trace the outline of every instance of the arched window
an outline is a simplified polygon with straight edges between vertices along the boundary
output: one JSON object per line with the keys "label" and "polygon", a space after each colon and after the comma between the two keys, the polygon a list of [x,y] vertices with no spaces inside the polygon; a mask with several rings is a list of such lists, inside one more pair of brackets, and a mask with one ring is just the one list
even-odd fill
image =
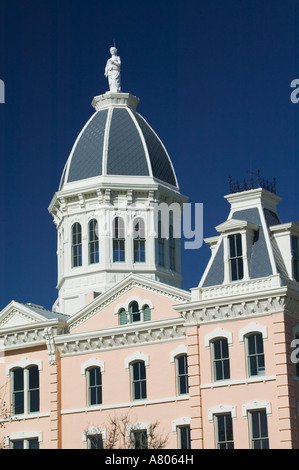
{"label": "arched window", "polygon": [[188,369],[187,358],[187,354],[183,354],[181,355],[176,357],[176,364],[177,386],[177,394],[180,395],[187,394],[188,392]]}
{"label": "arched window", "polygon": [[132,399],[133,401],[147,398],[146,387],[146,375],[145,362],[143,361],[137,361],[131,364],[131,372],[132,394]]}
{"label": "arched window", "polygon": [[75,223],[72,227],[72,247],[71,245],[72,251],[71,255],[72,257],[72,267],[75,267],[82,266],[82,237],[81,226],[79,223]]}
{"label": "arched window", "polygon": [[246,337],[247,358],[247,362],[248,372],[249,377],[260,375],[265,375],[265,363],[264,354],[263,337],[262,333],[252,333]]}
{"label": "arched window", "polygon": [[213,367],[213,371],[214,381],[229,379],[230,377],[229,351],[228,346],[228,342],[227,338],[217,338],[212,343]]}
{"label": "arched window", "polygon": [[93,219],[89,222],[88,227],[88,250],[89,264],[94,264],[99,262],[99,248],[98,229],[98,225],[97,220]]}
{"label": "arched window", "polygon": [[144,305],[142,308],[143,316],[143,321],[150,321],[151,319],[151,310],[149,306],[148,305]]}
{"label": "arched window", "polygon": [[123,308],[121,309],[120,309],[118,313],[119,317],[119,323],[120,325],[124,325],[127,324],[128,319],[127,317],[127,313],[125,309]]}
{"label": "arched window", "polygon": [[137,322],[141,320],[141,316],[139,308],[138,303],[134,301],[129,306],[130,323],[132,323]]}
{"label": "arched window", "polygon": [[163,235],[162,230],[162,223],[160,219],[158,222],[158,263],[160,266],[164,266],[165,261],[164,257],[165,259],[165,241],[163,237],[161,236]]}
{"label": "arched window", "polygon": [[146,258],[145,257],[145,230],[144,221],[142,218],[138,218],[134,220],[133,225],[133,233],[134,255],[134,262],[145,262]]}
{"label": "arched window", "polygon": [[18,367],[12,370],[12,414],[24,414],[38,412],[39,410],[39,373],[38,366],[33,365],[26,368],[22,368]]}
{"label": "arched window", "polygon": [[125,260],[125,239],[124,222],[122,218],[118,217],[116,217],[113,221],[113,262],[124,262]]}
{"label": "arched window", "polygon": [[88,384],[87,382],[88,390],[88,406],[97,405],[102,404],[102,376],[100,367],[92,367],[87,370],[87,378]]}

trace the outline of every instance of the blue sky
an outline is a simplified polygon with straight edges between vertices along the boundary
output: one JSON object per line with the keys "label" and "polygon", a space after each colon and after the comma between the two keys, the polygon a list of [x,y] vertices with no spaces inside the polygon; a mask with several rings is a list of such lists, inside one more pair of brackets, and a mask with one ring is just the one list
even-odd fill
{"label": "blue sky", "polygon": [[[94,111],[90,104],[94,96],[109,90],[103,70],[114,38],[122,61],[122,90],[140,97],[138,110],[154,129],[165,145],[172,159],[182,192],[190,198],[190,202],[202,202],[204,206],[204,238],[216,234],[214,227],[226,219],[229,208],[223,196],[229,192],[228,176],[241,180],[248,178],[250,171],[260,170],[266,179],[277,178],[277,192],[283,199],[278,208],[283,222],[299,219],[298,196],[299,159],[298,154],[299,104],[292,104],[290,82],[299,76],[299,0],[138,0],[117,0],[110,2],[99,0],[0,0],[0,79],[5,82],[5,104],[0,104],[0,310],[12,300],[37,303],[50,309],[56,298],[56,230],[47,208],[58,186],[62,170],[78,133]],[[209,257],[209,248],[205,246],[196,251],[184,249],[182,256],[184,281],[182,287],[188,289],[197,285]]]}

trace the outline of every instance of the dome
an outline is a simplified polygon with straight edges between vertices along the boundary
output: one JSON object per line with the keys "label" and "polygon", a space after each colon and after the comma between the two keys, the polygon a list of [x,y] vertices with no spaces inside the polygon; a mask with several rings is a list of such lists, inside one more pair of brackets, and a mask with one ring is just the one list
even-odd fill
{"label": "dome", "polygon": [[177,181],[171,161],[166,150],[161,141],[143,117],[135,111],[139,99],[127,93],[109,93],[95,97],[92,104],[96,110],[81,131],[74,145],[65,167],[61,180],[59,190],[67,183],[71,183],[81,180],[106,175],[152,177],[177,188]]}

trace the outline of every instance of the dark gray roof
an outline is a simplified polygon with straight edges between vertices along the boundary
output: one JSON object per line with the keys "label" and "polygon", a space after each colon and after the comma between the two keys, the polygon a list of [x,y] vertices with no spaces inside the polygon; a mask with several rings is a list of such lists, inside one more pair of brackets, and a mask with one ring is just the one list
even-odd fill
{"label": "dark gray roof", "polygon": [[161,141],[148,124],[138,113],[126,107],[114,107],[110,109],[101,109],[94,114],[84,127],[75,143],[63,173],[59,190],[66,183],[103,175],[146,176],[152,176],[173,186],[178,186],[170,159]]}
{"label": "dark gray roof", "polygon": [[20,304],[28,308],[34,312],[40,315],[41,315],[48,320],[57,319],[61,319],[65,320],[69,318],[69,315],[51,311],[44,308],[44,307],[29,303],[17,302]]}

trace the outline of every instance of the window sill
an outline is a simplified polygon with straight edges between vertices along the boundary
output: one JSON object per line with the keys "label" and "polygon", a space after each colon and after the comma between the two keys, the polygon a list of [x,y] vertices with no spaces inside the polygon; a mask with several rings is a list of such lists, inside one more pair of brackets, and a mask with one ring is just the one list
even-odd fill
{"label": "window sill", "polygon": [[229,387],[235,385],[247,385],[253,383],[266,382],[271,381],[276,379],[276,376],[254,376],[256,377],[245,378],[247,379],[235,380],[226,380],[209,383],[200,385],[200,389],[205,389],[209,388],[211,389],[221,387]]}
{"label": "window sill", "polygon": [[35,412],[36,413],[22,414],[18,414],[9,416],[11,417],[5,418],[0,420],[0,422],[8,422],[25,420],[32,419],[48,417],[50,417],[50,412],[45,413]]}

